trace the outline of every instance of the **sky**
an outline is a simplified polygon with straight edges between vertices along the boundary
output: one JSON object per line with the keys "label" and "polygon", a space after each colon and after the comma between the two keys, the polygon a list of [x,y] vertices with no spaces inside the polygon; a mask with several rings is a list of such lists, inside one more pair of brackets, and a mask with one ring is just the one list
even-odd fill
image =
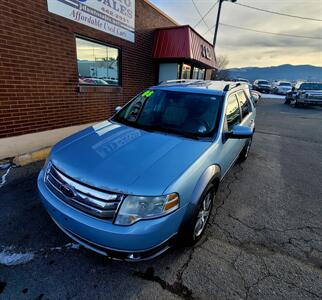
{"label": "sky", "polygon": [[[252,32],[224,26],[219,26],[216,49],[216,56],[225,55],[229,61],[229,67],[262,66],[274,66],[284,64],[291,64],[296,65],[309,64],[322,67],[322,22],[280,16],[254,10],[226,1],[223,3],[220,21],[221,23],[244,27],[256,30],[295,35],[314,37],[319,39],[309,39],[280,36]],[[194,27],[201,18],[195,8],[191,0],[149,0],[180,24],[188,24],[209,41],[212,42],[214,29],[204,34],[215,25],[218,6],[213,9],[205,19],[207,25],[203,22]],[[237,3],[243,4],[278,12],[322,20],[322,0],[238,0]],[[203,16],[217,0],[194,0]]]}

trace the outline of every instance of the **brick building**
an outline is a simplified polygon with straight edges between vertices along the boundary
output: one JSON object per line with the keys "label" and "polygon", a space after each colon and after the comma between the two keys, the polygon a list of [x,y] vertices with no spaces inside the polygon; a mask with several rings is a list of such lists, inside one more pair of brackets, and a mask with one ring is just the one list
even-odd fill
{"label": "brick building", "polygon": [[[122,105],[138,92],[162,79],[187,78],[206,78],[208,69],[214,67],[215,57],[207,57],[209,50],[213,53],[213,48],[188,26],[178,27],[183,30],[172,35],[187,35],[200,49],[201,57],[183,53],[169,55],[156,50],[156,29],[178,26],[175,22],[146,0],[118,0],[114,1],[94,0],[1,0],[0,5],[0,159],[15,156],[49,146],[61,138],[84,127],[109,117],[117,105]],[[157,29],[161,49],[166,49],[164,37]],[[73,20],[72,13],[67,14],[68,9],[73,9]],[[92,9],[98,5],[102,11]],[[178,45],[184,49],[190,45]],[[171,35],[166,38],[171,44]]]}

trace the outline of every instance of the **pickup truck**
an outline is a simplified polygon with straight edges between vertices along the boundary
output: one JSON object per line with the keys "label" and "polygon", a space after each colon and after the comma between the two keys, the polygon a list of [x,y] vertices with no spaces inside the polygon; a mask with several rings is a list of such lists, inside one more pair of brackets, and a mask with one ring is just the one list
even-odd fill
{"label": "pickup truck", "polygon": [[295,108],[296,107],[299,107],[307,105],[315,105],[322,106],[322,82],[299,82],[293,87],[291,91],[286,94],[285,100],[285,104],[293,104]]}

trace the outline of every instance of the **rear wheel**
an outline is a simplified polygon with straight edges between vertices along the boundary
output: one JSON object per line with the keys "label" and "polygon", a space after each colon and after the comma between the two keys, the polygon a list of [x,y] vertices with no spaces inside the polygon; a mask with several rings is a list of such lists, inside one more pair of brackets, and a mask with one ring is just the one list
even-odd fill
{"label": "rear wheel", "polygon": [[284,104],[291,104],[291,100],[287,98],[286,97]]}

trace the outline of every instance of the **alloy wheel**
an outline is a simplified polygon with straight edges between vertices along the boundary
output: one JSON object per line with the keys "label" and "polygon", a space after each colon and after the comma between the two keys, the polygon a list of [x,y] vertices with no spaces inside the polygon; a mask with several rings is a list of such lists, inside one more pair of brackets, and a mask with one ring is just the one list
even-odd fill
{"label": "alloy wheel", "polygon": [[205,229],[206,226],[208,221],[213,203],[214,197],[214,193],[211,191],[209,191],[204,198],[200,207],[199,213],[198,214],[196,223],[194,229],[194,238],[195,240],[199,238],[202,234]]}

